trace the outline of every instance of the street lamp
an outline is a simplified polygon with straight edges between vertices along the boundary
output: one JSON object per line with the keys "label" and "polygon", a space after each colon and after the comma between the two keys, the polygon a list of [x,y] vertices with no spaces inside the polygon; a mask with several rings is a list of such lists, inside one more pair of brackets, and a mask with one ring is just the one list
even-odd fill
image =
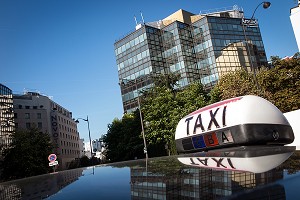
{"label": "street lamp", "polygon": [[259,4],[258,5],[254,11],[253,13],[250,22],[254,17],[254,15],[259,6],[263,4],[263,8],[266,9],[268,9],[271,5],[271,3],[269,2],[262,2]]}
{"label": "street lamp", "polygon": [[[265,2],[265,1],[258,4],[253,13],[250,19],[251,20],[245,20],[243,16],[242,23],[243,31],[246,43],[246,47],[248,55],[249,56],[251,69],[253,70],[253,74],[255,83],[258,90],[260,90],[260,87],[257,80],[255,68],[252,61],[252,58],[249,46],[248,41],[247,35],[245,30],[245,26],[248,27],[253,23],[254,16],[256,11],[260,5],[263,5],[264,10],[265,9],[269,8],[271,4],[270,2]],[[256,20],[254,22],[256,25]]]}
{"label": "street lamp", "polygon": [[[137,96],[138,109],[139,109],[140,120],[142,131],[143,140],[144,146],[144,152],[147,160],[148,158],[147,148],[145,136],[144,127],[142,116],[140,103],[139,94]],[[135,76],[134,82],[136,90],[138,90],[137,85],[137,80]],[[122,80],[121,84],[124,85],[125,85],[123,81],[124,80],[129,81],[126,79],[122,79]]]}
{"label": "street lamp", "polygon": [[86,119],[80,118],[76,118],[78,119],[74,121],[77,123],[79,123],[79,119],[80,119],[87,122],[88,126],[89,137],[90,145],[91,159],[92,157],[92,146],[91,139],[90,130],[88,117],[88,115]]}

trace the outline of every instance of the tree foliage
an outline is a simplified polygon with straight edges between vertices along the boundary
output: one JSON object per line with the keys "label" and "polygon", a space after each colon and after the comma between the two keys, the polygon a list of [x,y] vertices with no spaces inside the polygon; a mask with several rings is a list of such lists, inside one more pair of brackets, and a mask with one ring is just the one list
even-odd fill
{"label": "tree foliage", "polygon": [[[300,84],[300,54],[296,54],[293,58],[283,60],[278,57],[272,57],[271,69],[267,69],[263,68],[254,74],[243,70],[239,70],[231,72],[222,76],[217,85],[207,94],[200,83],[195,83],[191,84],[185,88],[178,90],[176,83],[180,77],[177,75],[162,75],[154,78],[155,86],[144,92],[141,99],[141,111],[143,114],[143,122],[145,126],[145,134],[148,147],[157,147],[158,151],[164,151],[150,155],[150,157],[171,154],[176,154],[175,141],[175,135],[176,127],[180,119],[193,111],[210,104],[226,99],[238,96],[249,95],[258,95],[270,101],[283,112],[299,109],[300,105],[300,92],[299,88]],[[141,132],[140,120],[136,112],[133,118],[132,115],[124,115],[122,120],[115,120],[109,126],[109,130],[105,138],[108,144],[107,157],[113,161],[118,160],[132,159],[135,154],[130,152],[142,152],[143,143],[140,132]],[[131,143],[128,136],[132,137]]]}
{"label": "tree foliage", "polygon": [[100,164],[100,159],[99,159],[95,157],[89,158],[85,155],[83,156],[79,159],[75,159],[70,162],[68,169],[73,169],[82,167],[86,167]]}
{"label": "tree foliage", "polygon": [[195,83],[182,90],[179,90],[174,93],[173,90],[165,86],[159,87],[153,87],[147,94],[144,98],[142,104],[142,111],[144,115],[144,120],[146,124],[146,139],[149,144],[159,144],[165,145],[170,154],[176,154],[175,139],[175,133],[177,125],[180,119],[189,113],[202,107],[206,105],[208,101],[208,97],[201,84],[199,83]]}
{"label": "tree foliage", "polygon": [[273,64],[274,68],[273,69],[260,71],[258,78],[264,92],[264,97],[266,98],[279,108],[282,112],[286,112],[298,109],[300,108],[300,75],[300,58],[295,57],[295,58],[288,59],[274,60],[272,64]]}
{"label": "tree foliage", "polygon": [[165,145],[163,144],[169,145],[173,139],[173,136],[176,128],[175,121],[177,121],[179,112],[176,100],[172,90],[164,86],[162,87],[155,87],[151,89],[152,95],[148,95],[143,101],[142,106],[142,112],[144,117],[144,121],[146,125],[145,130],[147,143],[152,144],[160,144]]}
{"label": "tree foliage", "polygon": [[242,96],[246,94],[258,95],[258,91],[256,87],[256,84],[253,77],[253,73],[248,72],[243,69],[240,70],[232,71],[222,76],[218,83],[215,87],[217,87],[220,92],[221,100],[228,99],[233,97]]}
{"label": "tree foliage", "polygon": [[126,114],[120,119],[115,119],[112,123],[108,125],[108,129],[107,133],[104,137],[103,140],[106,145],[106,159],[107,159],[113,162],[117,161],[121,161],[128,160],[136,158],[143,158],[144,156],[143,148],[144,148],[142,136],[141,131],[141,126],[139,114],[138,110],[133,113]]}
{"label": "tree foliage", "polygon": [[2,177],[5,180],[9,180],[21,178],[43,174],[47,173],[52,169],[47,165],[49,164],[48,157],[52,152],[53,147],[51,143],[49,135],[45,133],[40,132],[37,128],[33,128],[29,130],[18,130],[11,135],[12,142],[9,147],[3,151],[3,157],[4,157],[2,165],[3,170]]}
{"label": "tree foliage", "polygon": [[268,100],[278,107],[282,112],[286,112],[298,109],[300,108],[300,89],[299,91],[300,83],[300,58],[295,54],[294,58],[286,59],[281,59],[278,57],[271,57],[272,64],[273,68],[269,69],[262,69],[258,71],[256,75],[259,87],[257,89],[253,73],[247,73],[246,71],[242,70],[231,72],[222,76],[219,82],[216,87],[220,92],[220,97],[222,100],[238,96],[247,95],[251,94],[260,96]]}
{"label": "tree foliage", "polygon": [[180,74],[176,73],[172,73],[168,74],[163,74],[152,76],[152,79],[156,87],[167,87],[169,89],[174,90],[175,86],[177,86],[177,83],[180,78]]}
{"label": "tree foliage", "polygon": [[[155,86],[143,92],[141,99],[141,110],[143,117],[143,121],[146,140],[148,153],[150,157],[161,156],[171,154],[176,154],[175,137],[176,128],[179,120],[191,112],[207,105],[209,98],[201,83],[193,83],[183,89],[177,89],[176,83],[180,77],[176,74],[170,75],[163,75],[155,77]],[[141,130],[141,123],[139,115],[139,109],[135,112],[130,114],[125,114],[122,119],[115,119],[112,123],[108,125],[108,131],[104,138],[104,142],[106,145],[106,158],[113,162],[138,158],[144,158],[144,154],[143,149],[144,145]]]}

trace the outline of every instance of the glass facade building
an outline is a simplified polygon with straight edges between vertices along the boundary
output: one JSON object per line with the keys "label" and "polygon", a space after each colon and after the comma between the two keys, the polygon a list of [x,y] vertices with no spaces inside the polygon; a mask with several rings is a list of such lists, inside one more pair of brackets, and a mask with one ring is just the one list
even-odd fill
{"label": "glass facade building", "polygon": [[230,9],[197,15],[183,10],[179,10],[166,18],[156,22],[144,23],[136,25],[136,30],[115,42],[115,52],[122,97],[124,112],[130,112],[138,107],[138,103],[137,98],[140,91],[153,86],[153,81],[151,77],[161,74],[178,73],[181,77],[178,82],[179,88],[185,87],[196,81],[201,81],[205,88],[209,90],[215,85],[222,75],[230,71],[242,68],[248,71],[252,71],[264,65],[267,66],[267,61],[264,47],[260,31],[257,20],[244,18],[244,14],[242,10],[236,6]]}
{"label": "glass facade building", "polygon": [[4,85],[0,84],[0,145],[5,148],[10,144],[10,136],[13,132],[15,129],[14,119],[13,106],[13,101],[12,90],[7,87]]}
{"label": "glass facade building", "polygon": [[[163,170],[159,170],[160,173],[147,170],[144,168],[130,168],[131,178],[131,199],[135,200],[140,199],[159,199],[163,200],[174,199],[204,200],[223,199],[240,199],[238,198],[228,198],[226,197],[238,195],[242,191],[246,192],[254,188],[262,186],[268,183],[274,182],[283,178],[283,171],[269,170],[271,171],[256,174],[251,172],[214,170],[201,168],[187,168],[183,167],[176,173],[164,173]],[[255,198],[244,198],[247,199],[267,199],[285,199],[285,192],[283,187],[278,185],[272,185],[274,186],[262,190],[262,193],[253,196]]]}

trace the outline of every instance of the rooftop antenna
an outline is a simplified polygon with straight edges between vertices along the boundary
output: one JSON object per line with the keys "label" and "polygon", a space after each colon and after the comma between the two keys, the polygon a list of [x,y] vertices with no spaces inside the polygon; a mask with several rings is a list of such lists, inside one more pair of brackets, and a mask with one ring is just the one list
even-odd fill
{"label": "rooftop antenna", "polygon": [[135,14],[134,17],[136,25],[137,25],[137,22]]}
{"label": "rooftop antenna", "polygon": [[140,12],[141,16],[143,24],[144,24],[144,20],[141,10]]}

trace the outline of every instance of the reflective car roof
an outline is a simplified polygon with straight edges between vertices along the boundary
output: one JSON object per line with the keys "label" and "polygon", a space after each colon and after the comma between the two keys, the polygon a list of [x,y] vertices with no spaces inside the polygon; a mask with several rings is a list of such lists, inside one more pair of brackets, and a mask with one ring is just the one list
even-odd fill
{"label": "reflective car roof", "polygon": [[0,183],[0,199],[50,199],[54,200],[63,199],[131,199],[204,199],[298,199],[300,192],[298,188],[300,180],[300,152],[296,151],[294,147],[276,147],[241,147],[188,154],[128,161],[108,164],[104,164],[86,168],[82,168],[57,172],[8,182]]}

